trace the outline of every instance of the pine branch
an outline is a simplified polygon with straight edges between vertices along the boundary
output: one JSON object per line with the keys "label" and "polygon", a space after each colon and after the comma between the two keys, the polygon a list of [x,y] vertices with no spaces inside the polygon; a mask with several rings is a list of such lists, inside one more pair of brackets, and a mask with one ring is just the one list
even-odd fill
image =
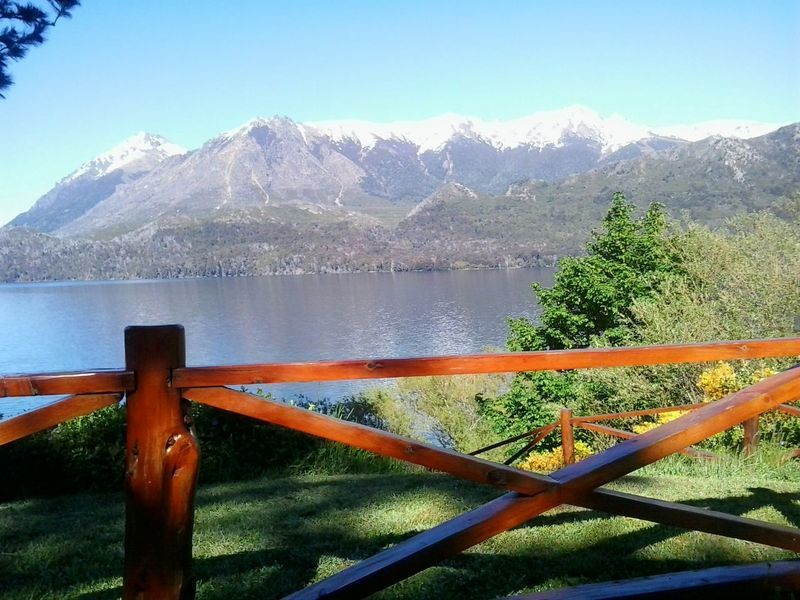
{"label": "pine branch", "polygon": [[0,99],[6,97],[1,93],[13,84],[13,80],[8,72],[9,62],[21,60],[27,53],[30,48],[42,44],[45,40],[44,35],[47,29],[55,25],[60,18],[70,18],[72,10],[80,5],[80,0],[44,0],[41,7],[32,1],[24,2],[19,2],[11,0],[0,0],[0,60]]}

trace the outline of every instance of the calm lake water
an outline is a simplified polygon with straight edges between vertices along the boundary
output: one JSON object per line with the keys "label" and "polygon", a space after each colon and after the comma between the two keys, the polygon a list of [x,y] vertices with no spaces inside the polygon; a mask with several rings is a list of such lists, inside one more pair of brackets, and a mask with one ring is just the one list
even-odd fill
{"label": "calm lake water", "polygon": [[[188,365],[298,361],[376,357],[380,358],[472,353],[504,345],[507,315],[535,317],[538,309],[529,286],[534,280],[550,286],[554,270],[545,268],[502,271],[475,271],[288,276],[117,282],[78,282],[0,285],[0,374],[116,368],[124,366],[123,331],[126,325],[180,323],[186,328]],[[276,395],[287,397],[302,394],[314,400],[336,397],[375,384],[371,382],[342,382],[268,387]],[[32,405],[28,401],[0,400],[0,410],[6,417]]]}

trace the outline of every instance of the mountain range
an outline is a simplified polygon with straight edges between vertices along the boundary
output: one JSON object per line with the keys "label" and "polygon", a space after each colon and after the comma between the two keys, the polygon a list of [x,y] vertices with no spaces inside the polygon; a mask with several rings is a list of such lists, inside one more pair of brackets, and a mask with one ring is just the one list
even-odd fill
{"label": "mountain range", "polygon": [[[377,124],[356,121],[300,123],[285,117],[255,119],[188,152],[157,135],[138,134],[71,173],[0,232],[0,279],[90,278],[387,269],[513,266],[533,264],[577,250],[615,191],[624,191],[636,202],[662,201],[674,214],[687,213],[694,219],[713,224],[736,212],[774,207],[800,190],[800,126],[723,121],[669,129],[644,128],[616,116],[602,117],[586,108],[574,107],[510,121],[486,121],[450,115],[424,121]],[[71,267],[37,256],[37,247],[48,256],[81,252]],[[171,250],[159,258],[158,247]]]}

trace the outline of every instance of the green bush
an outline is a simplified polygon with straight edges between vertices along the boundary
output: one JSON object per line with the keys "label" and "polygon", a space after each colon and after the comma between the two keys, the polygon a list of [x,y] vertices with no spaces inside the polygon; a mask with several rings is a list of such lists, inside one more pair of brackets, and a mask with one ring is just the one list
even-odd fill
{"label": "green bush", "polygon": [[415,437],[463,452],[470,452],[499,440],[499,436],[482,414],[481,404],[496,396],[508,386],[508,377],[496,375],[455,375],[451,376],[421,377],[399,379],[394,387],[370,392],[364,396],[389,431],[408,437]]}
{"label": "green bush", "polygon": [[[642,217],[634,218],[634,205],[617,192],[599,230],[594,231],[586,247],[587,256],[562,258],[559,262],[553,287],[547,290],[537,283],[532,286],[541,307],[540,323],[536,324],[525,318],[509,319],[508,349],[512,351],[533,351],[578,348],[594,345],[612,345],[626,343],[635,336],[634,301],[653,296],[668,280],[682,275],[680,256],[674,244],[675,235],[671,232],[662,206],[654,203]],[[577,407],[582,403],[594,404],[593,409],[609,404],[615,387],[602,381],[594,381],[572,372],[518,373],[506,394],[482,403],[483,414],[503,436],[517,434],[554,420],[559,406]]]}
{"label": "green bush", "polygon": [[3,484],[0,488],[0,501],[31,496],[46,496],[90,490],[122,489],[125,435],[125,407],[117,405],[103,409],[89,415],[66,422],[50,430],[36,434],[28,438],[0,447],[0,471],[3,475]]}
{"label": "green bush", "polygon": [[[90,490],[123,490],[125,442],[125,407],[122,403],[64,423],[56,427],[10,444],[0,447],[0,470],[3,474],[3,484],[0,488],[0,501],[35,496],[50,496]],[[296,432],[202,405],[193,404],[191,408],[200,446],[201,457],[199,475],[201,483],[252,478],[270,472],[291,472],[306,471],[345,472],[384,471],[396,468],[383,459]],[[314,405],[302,400],[297,405],[334,416],[375,426],[381,425],[369,403],[360,398],[349,398],[340,403],[325,402]]]}
{"label": "green bush", "polygon": [[[794,336],[794,320],[800,313],[800,218],[788,222],[766,213],[737,216],[717,230],[692,225],[676,239],[684,276],[667,280],[654,294],[634,302],[631,309],[635,331],[630,343],[663,344]],[[699,376],[709,364],[681,364],[665,366],[586,371],[581,375],[594,385],[608,390],[608,395],[621,410],[681,404],[701,400],[703,395],[697,384]],[[755,361],[736,361],[731,363],[744,381],[755,370],[768,367],[778,371],[788,367],[795,361],[781,358]],[[609,408],[605,396],[585,398],[581,409],[588,414]],[[791,440],[789,422],[780,435]],[[736,434],[729,434],[731,445],[736,442]]]}
{"label": "green bush", "polygon": [[[513,351],[626,345],[682,343],[791,336],[800,308],[800,212],[786,212],[784,220],[767,213],[735,216],[718,230],[691,224],[681,231],[669,226],[656,205],[641,219],[633,219],[632,206],[617,194],[599,232],[595,232],[584,257],[562,259],[552,289],[533,286],[542,306],[541,323],[536,325],[525,319],[511,319],[508,346]],[[699,402],[704,396],[697,379],[709,364],[679,364],[644,367],[519,374],[505,394],[483,401],[484,416],[503,434],[517,434],[553,420],[559,406],[571,407],[579,416]],[[770,415],[762,417],[762,440],[793,447],[800,444],[800,419]],[[762,368],[781,370],[793,364],[791,358],[732,363],[743,381]],[[735,428],[708,441],[706,446],[736,451],[741,446],[741,428]]]}

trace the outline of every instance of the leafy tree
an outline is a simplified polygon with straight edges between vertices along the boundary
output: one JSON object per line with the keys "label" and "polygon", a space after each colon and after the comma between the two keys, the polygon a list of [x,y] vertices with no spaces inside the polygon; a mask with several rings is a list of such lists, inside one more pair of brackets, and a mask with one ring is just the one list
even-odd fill
{"label": "leafy tree", "polygon": [[0,98],[6,98],[2,93],[12,85],[13,80],[8,72],[10,62],[22,59],[30,48],[41,44],[45,41],[44,33],[61,18],[69,18],[73,9],[80,5],[80,0],[48,0],[44,2],[0,0]]}
{"label": "leafy tree", "polygon": [[[532,287],[541,307],[540,325],[536,325],[526,318],[509,319],[508,348],[513,351],[532,351],[588,347],[592,345],[617,345],[635,338],[632,308],[636,300],[653,294],[669,277],[680,273],[681,261],[668,231],[668,224],[663,207],[653,203],[642,218],[634,218],[634,205],[617,192],[599,230],[594,230],[586,247],[587,255],[579,257],[567,257],[560,260],[553,288],[547,289],[535,282]],[[541,425],[553,417],[549,404],[572,405],[579,394],[577,379],[573,373],[540,372],[517,374],[507,394],[484,403],[484,413],[498,429],[508,433],[516,433]]]}

